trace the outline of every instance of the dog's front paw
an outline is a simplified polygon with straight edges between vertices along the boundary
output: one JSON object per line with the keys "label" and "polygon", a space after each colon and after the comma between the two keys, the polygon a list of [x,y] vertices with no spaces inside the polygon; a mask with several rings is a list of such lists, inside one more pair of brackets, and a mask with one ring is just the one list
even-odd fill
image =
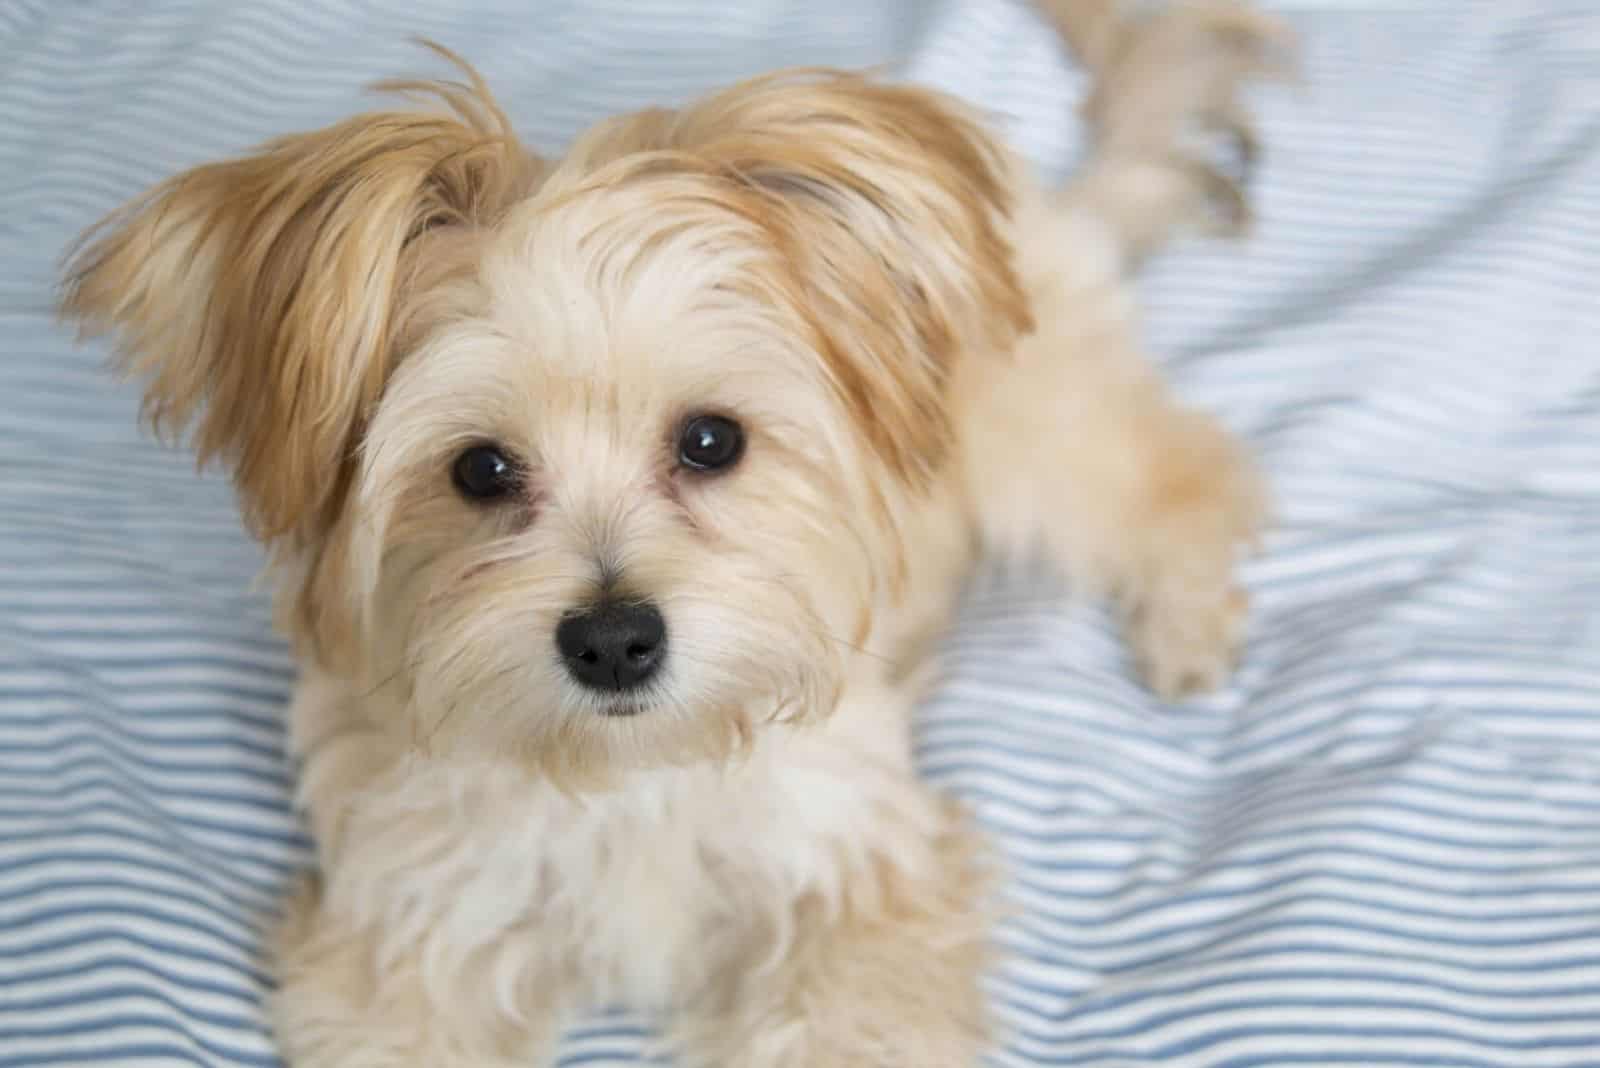
{"label": "dog's front paw", "polygon": [[1196,413],[1187,413],[1176,424],[1165,461],[1153,471],[1148,526],[1141,537],[1143,562],[1125,599],[1128,637],[1140,669],[1150,687],[1165,699],[1174,700],[1217,688],[1227,680],[1239,656],[1248,617],[1249,597],[1236,581],[1239,560],[1258,545],[1267,510],[1267,496],[1258,475],[1242,448],[1216,423]]}
{"label": "dog's front paw", "polygon": [[1243,101],[1243,89],[1252,80],[1287,76],[1293,69],[1293,37],[1286,26],[1243,0],[1175,0],[1129,20],[1119,29],[1084,109],[1104,152],[1150,161],[1159,160],[1188,177],[1203,217],[1227,234],[1243,230],[1250,222],[1247,188],[1258,153],[1258,140]]}
{"label": "dog's front paw", "polygon": [[847,1020],[843,1023],[855,1032],[855,1039],[809,1033],[814,1025],[791,1021],[768,1033],[754,1036],[709,1060],[690,1060],[698,1068],[867,1068],[979,1068],[983,1040],[980,1034],[951,1027],[942,1032],[938,1024],[920,1027],[910,1020],[898,1034],[893,1021],[875,1021],[872,1025],[873,1038],[862,1041],[858,1024]]}
{"label": "dog's front paw", "polygon": [[1248,614],[1248,594],[1230,582],[1179,583],[1153,592],[1133,605],[1128,624],[1130,639],[1141,673],[1150,687],[1165,700],[1176,701],[1220,687],[1231,674],[1239,655]]}
{"label": "dog's front paw", "polygon": [[[289,900],[273,947],[279,988],[268,1005],[282,1056],[289,1068],[539,1068],[550,1063],[551,1038],[556,1032],[554,1015],[535,1006],[511,1017],[493,994],[496,968],[482,968],[467,981],[448,982],[428,974],[428,960],[423,954],[397,955],[387,952],[374,929],[333,916],[324,906],[318,881],[308,878]],[[385,970],[375,969],[378,960],[388,960]]]}
{"label": "dog's front paw", "polygon": [[905,867],[884,857],[852,870],[843,892],[805,894],[777,932],[782,942],[755,937],[746,948],[751,955],[732,962],[679,1018],[676,1037],[684,1065],[696,1068],[977,1068],[990,1033],[981,977],[990,962],[990,874],[982,840],[957,804],[925,796],[916,802],[922,819],[938,822],[939,830],[918,842],[928,824],[895,828],[896,854],[909,860]]}

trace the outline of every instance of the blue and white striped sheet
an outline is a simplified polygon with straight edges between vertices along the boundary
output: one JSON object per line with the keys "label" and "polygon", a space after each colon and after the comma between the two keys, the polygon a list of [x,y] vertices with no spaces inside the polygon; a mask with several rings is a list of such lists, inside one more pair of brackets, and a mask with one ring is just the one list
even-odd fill
{"label": "blue and white striped sheet", "polygon": [[[1310,0],[1281,4],[1306,37],[1305,87],[1259,94],[1269,156],[1257,190],[1263,226],[1246,247],[1194,243],[1155,264],[1148,280],[1151,343],[1186,396],[1216,409],[1260,450],[1278,492],[1279,525],[1249,574],[1259,607],[1250,653],[1231,689],[1185,708],[1163,708],[1131,680],[1124,652],[1102,612],[1020,582],[979,582],[951,644],[952,674],[920,720],[920,760],[930,778],[973,802],[1009,860],[1018,913],[1002,932],[1011,954],[991,988],[1009,1034],[996,1066],[1433,1065],[1538,1068],[1600,1064],[1600,20],[1590,0]],[[350,112],[370,79],[432,67],[404,38],[433,35],[479,62],[533,143],[553,149],[589,120],[790,62],[887,63],[990,107],[1030,155],[1062,169],[1078,144],[1070,103],[1081,84],[1019,0],[741,0],[474,0],[408,5],[397,0],[145,0],[141,4],[6,0],[0,7],[0,977],[0,1065],[275,1065],[262,1014],[262,933],[279,891],[309,853],[289,800],[281,711],[294,668],[251,581],[261,557],[239,532],[226,486],[135,429],[135,398],[51,322],[55,261],[74,232],[130,194],[183,166]],[[616,1013],[573,1030],[563,1065],[634,1065],[648,1021]]]}

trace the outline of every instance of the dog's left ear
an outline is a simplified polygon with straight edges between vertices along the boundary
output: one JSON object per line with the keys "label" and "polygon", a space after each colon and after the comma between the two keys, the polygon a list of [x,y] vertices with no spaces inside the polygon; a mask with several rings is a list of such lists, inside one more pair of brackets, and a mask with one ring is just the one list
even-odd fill
{"label": "dog's left ear", "polygon": [[943,458],[951,432],[947,391],[950,368],[961,348],[1007,352],[1018,334],[1032,328],[1029,304],[1016,275],[1006,231],[1013,180],[1009,162],[973,116],[947,98],[917,88],[887,84],[856,74],[820,71],[774,75],[741,84],[678,115],[674,141],[761,196],[762,212],[794,274],[801,306],[847,409],[891,470],[911,483],[922,482]]}

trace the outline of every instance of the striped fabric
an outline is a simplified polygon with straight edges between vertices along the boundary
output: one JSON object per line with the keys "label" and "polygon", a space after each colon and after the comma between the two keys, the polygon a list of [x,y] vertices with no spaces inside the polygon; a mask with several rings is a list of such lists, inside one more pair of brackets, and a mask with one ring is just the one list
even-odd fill
{"label": "striped fabric", "polygon": [[[920,720],[920,755],[928,777],[972,801],[1008,857],[1017,910],[991,991],[1008,1033],[992,1063],[1003,1066],[1443,1065],[1512,1068],[1600,1065],[1600,15],[1591,0],[1312,0],[1282,4],[1307,37],[1307,85],[1259,99],[1271,157],[1258,187],[1263,228],[1244,249],[1195,243],[1157,263],[1148,279],[1151,342],[1185,394],[1222,412],[1263,454],[1279,493],[1279,526],[1248,574],[1259,604],[1254,641],[1234,687],[1185,708],[1161,708],[1136,683],[1104,614],[1026,581],[980,581],[952,644],[952,676]],[[277,895],[309,850],[289,803],[281,710],[294,668],[250,582],[261,558],[240,533],[226,486],[134,428],[135,398],[51,322],[53,265],[71,234],[117,202],[177,168],[350,112],[371,78],[432,67],[404,38],[431,34],[478,61],[535,144],[554,148],[591,119],[790,62],[888,63],[989,106],[1032,156],[1063,168],[1077,149],[1069,102],[1080,85],[1019,0],[542,0],[323,0],[4,1],[0,10],[0,1065],[273,1065],[260,941]],[[618,1012],[573,1030],[562,1065],[635,1065],[649,1022]]]}

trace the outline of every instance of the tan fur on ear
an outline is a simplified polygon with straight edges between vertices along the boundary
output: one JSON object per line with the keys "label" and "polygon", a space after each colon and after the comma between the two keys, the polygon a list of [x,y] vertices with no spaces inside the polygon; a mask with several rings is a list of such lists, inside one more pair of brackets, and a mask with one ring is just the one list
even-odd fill
{"label": "tan fur on ear", "polygon": [[178,432],[192,424],[200,459],[221,458],[232,468],[247,523],[260,538],[306,544],[336,515],[363,421],[391,371],[395,303],[410,267],[407,254],[417,236],[438,225],[485,224],[531,187],[536,166],[476,72],[448,51],[435,48],[465,71],[471,84],[404,82],[383,87],[430,99],[435,112],[365,114],[318,131],[279,139],[242,158],[199,167],[165,182],[91,230],[72,256],[61,310],[87,333],[118,332],[121,365],[148,380],[145,411],[157,428]]}
{"label": "tan fur on ear", "polygon": [[951,431],[946,394],[949,369],[962,347],[1006,351],[1017,334],[1031,329],[1031,317],[1002,229],[1010,208],[1008,163],[977,120],[953,101],[917,88],[885,84],[850,72],[788,72],[744,82],[681,113],[670,128],[669,143],[764,196],[766,221],[779,237],[835,383],[872,444],[896,473],[913,482],[923,482],[946,454]]}

